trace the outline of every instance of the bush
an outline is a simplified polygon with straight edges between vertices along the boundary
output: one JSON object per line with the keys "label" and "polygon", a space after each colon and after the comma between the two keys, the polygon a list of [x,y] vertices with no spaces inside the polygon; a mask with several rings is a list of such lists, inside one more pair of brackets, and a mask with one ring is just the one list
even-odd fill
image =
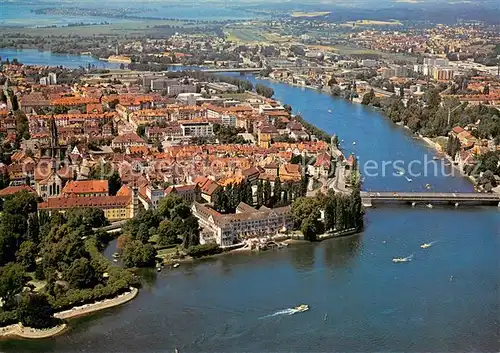
{"label": "bush", "polygon": [[0,312],[0,325],[1,327],[10,325],[15,324],[19,322],[18,313],[15,309],[11,311],[6,311]]}
{"label": "bush", "polygon": [[187,254],[192,257],[195,258],[217,254],[222,252],[222,250],[217,244],[212,243],[208,244],[207,244],[192,246],[187,249]]}

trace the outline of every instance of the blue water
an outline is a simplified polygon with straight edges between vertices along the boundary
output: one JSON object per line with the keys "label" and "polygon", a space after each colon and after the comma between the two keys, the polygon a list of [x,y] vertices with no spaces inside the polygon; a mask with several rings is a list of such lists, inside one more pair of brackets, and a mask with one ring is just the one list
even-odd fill
{"label": "blue water", "polygon": [[61,66],[69,68],[77,68],[82,67],[87,68],[88,64],[92,65],[97,68],[120,68],[120,63],[110,63],[95,58],[91,56],[84,55],[56,54],[46,51],[39,51],[36,49],[24,49],[20,50],[9,48],[0,48],[0,57],[4,60],[8,58],[10,60],[16,58],[21,62],[28,65],[57,66]]}
{"label": "blue water", "polygon": [[[105,22],[112,23],[126,22],[134,21],[134,19],[119,18],[103,16],[72,16],[52,14],[36,14],[30,11],[35,9],[56,7],[58,5],[52,4],[45,5],[43,4],[37,5],[17,3],[8,3],[2,0],[0,3],[0,26],[18,27],[57,26],[63,26],[72,23],[84,23],[88,24]],[[137,8],[138,11],[127,13],[126,16],[157,18],[183,19],[209,21],[224,20],[233,20],[255,18],[254,14],[248,13],[243,10],[230,8],[219,6],[168,6],[168,4],[160,4],[154,3],[131,3],[125,4],[123,3],[116,5],[121,8]],[[105,6],[112,9],[113,4],[101,4],[83,3],[68,5],[67,7],[93,8],[97,6]]]}
{"label": "blue water", "polygon": [[[312,244],[307,243],[272,252],[253,254],[234,254],[183,265],[175,270],[145,272],[145,285],[137,298],[124,306],[71,322],[72,330],[54,339],[34,342],[18,341],[0,342],[0,350],[10,352],[173,352],[176,347],[181,352],[416,352],[498,352],[500,348],[500,263],[498,257],[500,246],[500,211],[497,207],[453,208],[426,208],[393,207],[368,210],[365,217],[365,231],[359,235]],[[277,98],[291,105],[307,119],[328,132],[339,134],[346,152],[354,151],[362,161],[400,158],[408,163],[433,153],[374,111],[313,91],[264,81],[274,88]],[[374,177],[365,179],[364,188],[409,190],[420,189],[427,181],[439,190],[471,191],[473,186],[464,178],[433,175],[410,182],[398,176]],[[311,305],[308,312],[293,315],[275,314],[303,303]],[[412,256],[412,262],[394,265],[391,258]],[[430,249],[421,249],[420,244],[434,242]]]}
{"label": "blue water", "polygon": [[[346,156],[352,153],[358,157],[362,173],[365,178],[363,186],[364,190],[391,191],[426,191],[425,185],[429,183],[434,191],[474,191],[471,183],[450,167],[444,165],[444,161],[433,161],[435,153],[422,143],[416,140],[404,129],[392,123],[378,112],[366,107],[310,89],[294,87],[273,81],[257,79],[253,76],[246,76],[253,83],[261,83],[272,87],[275,92],[274,97],[282,102],[292,105],[296,114],[301,114],[305,119],[329,133],[338,135],[339,139],[344,140],[340,146]],[[401,168],[406,172],[407,178],[395,173]]]}

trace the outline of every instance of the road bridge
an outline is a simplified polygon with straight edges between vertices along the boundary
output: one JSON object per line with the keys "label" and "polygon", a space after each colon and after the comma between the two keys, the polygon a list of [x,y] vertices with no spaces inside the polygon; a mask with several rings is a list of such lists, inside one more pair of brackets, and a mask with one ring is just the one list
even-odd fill
{"label": "road bridge", "polygon": [[372,191],[368,192],[364,191],[360,193],[364,207],[370,207],[376,204],[380,204],[399,203],[415,205],[419,203],[432,204],[448,204],[455,205],[457,207],[462,204],[477,205],[491,205],[500,206],[500,194],[490,193],[466,192],[467,193],[459,192],[455,193],[451,192],[374,192]]}
{"label": "road bridge", "polygon": [[208,73],[223,73],[228,72],[228,73],[232,72],[245,73],[259,73],[264,69],[262,68],[236,68],[216,69],[212,69],[206,68],[208,69],[201,69],[200,71]]}

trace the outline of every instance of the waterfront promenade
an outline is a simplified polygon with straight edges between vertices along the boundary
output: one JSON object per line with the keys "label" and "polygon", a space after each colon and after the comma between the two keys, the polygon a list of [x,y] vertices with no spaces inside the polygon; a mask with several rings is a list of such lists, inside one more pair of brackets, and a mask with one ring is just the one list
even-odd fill
{"label": "waterfront promenade", "polygon": [[106,299],[95,303],[82,305],[83,306],[74,307],[68,310],[56,313],[54,317],[61,319],[70,319],[93,313],[93,312],[109,308],[123,304],[133,299],[138,293],[138,288],[131,288],[131,291],[122,294],[114,298],[110,299]]}
{"label": "waterfront promenade", "polygon": [[66,330],[67,324],[62,324],[51,328],[45,329],[37,329],[26,327],[19,323],[7,326],[0,328],[0,337],[17,337],[25,339],[40,339],[49,338],[60,334]]}

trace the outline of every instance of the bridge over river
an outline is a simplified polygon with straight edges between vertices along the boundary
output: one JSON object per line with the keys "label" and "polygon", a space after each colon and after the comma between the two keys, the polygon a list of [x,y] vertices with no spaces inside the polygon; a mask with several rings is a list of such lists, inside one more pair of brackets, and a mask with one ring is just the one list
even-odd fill
{"label": "bridge over river", "polygon": [[469,192],[465,193],[461,192],[454,193],[450,192],[368,192],[364,191],[360,193],[364,207],[370,207],[375,204],[402,203],[415,205],[419,203],[432,204],[449,204],[457,206],[461,204],[476,205],[491,205],[500,206],[500,194],[490,193],[485,193]]}

